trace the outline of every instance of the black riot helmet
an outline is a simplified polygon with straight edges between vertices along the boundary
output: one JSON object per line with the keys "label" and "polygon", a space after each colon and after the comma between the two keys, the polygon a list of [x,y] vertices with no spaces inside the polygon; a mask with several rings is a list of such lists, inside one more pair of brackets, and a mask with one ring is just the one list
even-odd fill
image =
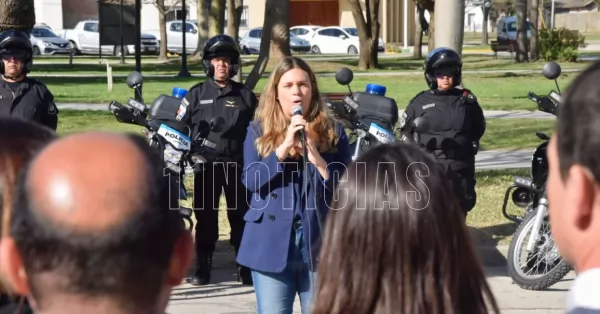
{"label": "black riot helmet", "polygon": [[[8,30],[0,33],[0,56],[5,57],[12,57],[23,62],[23,73],[30,73],[33,64],[32,60],[33,56],[33,48],[29,36],[24,32],[20,30]],[[4,62],[0,62],[0,74],[4,76],[5,72]]]}
{"label": "black riot helmet", "polygon": [[213,78],[215,71],[214,67],[211,63],[211,59],[219,57],[228,57],[231,59],[229,69],[229,76],[230,78],[236,75],[239,69],[239,65],[240,53],[238,45],[232,37],[225,35],[217,35],[207,40],[202,52],[202,62],[204,71],[207,76]]}
{"label": "black riot helmet", "polygon": [[449,48],[440,47],[435,49],[430,52],[425,60],[423,65],[425,78],[428,85],[431,89],[438,89],[437,80],[435,76],[435,72],[440,72],[454,76],[453,77],[453,86],[455,87],[461,84],[461,78],[462,62],[459,54],[453,50]]}

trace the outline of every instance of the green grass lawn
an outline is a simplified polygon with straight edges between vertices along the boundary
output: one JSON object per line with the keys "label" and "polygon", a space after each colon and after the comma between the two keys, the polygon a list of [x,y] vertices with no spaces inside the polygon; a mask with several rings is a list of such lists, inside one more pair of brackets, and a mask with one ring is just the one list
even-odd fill
{"label": "green grass lawn", "polygon": [[[72,66],[67,65],[68,60],[58,59],[59,63],[45,63],[34,64],[33,77],[37,74],[58,74],[62,73],[69,74],[106,74],[106,65],[97,61],[100,59],[77,59]],[[544,62],[533,62],[521,64],[516,64],[512,58],[502,56],[495,60],[492,56],[479,54],[471,54],[463,56],[464,70],[476,70],[533,69],[542,68]],[[422,71],[423,58],[403,57],[379,58],[379,69],[369,71]],[[316,73],[329,73],[337,71],[341,67],[347,67],[358,72],[358,58],[333,60],[311,60],[318,57],[309,57],[303,55]],[[179,58],[171,58],[168,62],[160,63],[142,62],[142,72],[150,74],[169,74],[176,75],[182,67]],[[119,64],[119,59],[109,59],[113,70],[113,74],[126,74],[135,69],[135,62],[129,59],[126,64]],[[201,64],[197,59],[188,59],[188,70],[193,74],[203,74]],[[256,60],[255,58],[243,60],[243,73],[249,73]],[[563,68],[579,68],[587,66],[589,62],[564,63]],[[270,72],[275,64],[272,60],[268,65],[265,71]],[[329,57],[327,54],[320,57]]]}
{"label": "green grass lawn", "polygon": [[[529,91],[539,94],[546,94],[556,87],[553,81],[549,81],[539,74],[530,74],[500,73],[498,74],[463,74],[464,85],[473,91],[478,98],[481,106],[486,110],[513,110],[517,109],[536,110],[536,104],[526,98]],[[64,78],[47,77],[39,79],[48,85],[58,103],[103,103],[108,104],[112,100],[124,102],[135,93],[125,85],[125,78],[114,78],[113,91],[108,92],[106,78]],[[355,76],[354,80],[351,85],[353,91],[364,91],[367,83],[376,83],[388,87],[387,96],[395,99],[399,108],[403,109],[416,94],[426,88],[426,84],[422,75],[410,75],[408,76]],[[144,83],[143,92],[146,102],[152,101],[160,94],[171,94],[172,88],[176,86],[188,89],[204,78],[183,78],[167,77],[165,78],[146,78]],[[334,77],[318,77],[321,92],[348,92],[347,88],[336,83]],[[564,73],[559,80],[560,88],[564,90],[577,73]],[[262,78],[254,90],[261,93],[268,78]]]}

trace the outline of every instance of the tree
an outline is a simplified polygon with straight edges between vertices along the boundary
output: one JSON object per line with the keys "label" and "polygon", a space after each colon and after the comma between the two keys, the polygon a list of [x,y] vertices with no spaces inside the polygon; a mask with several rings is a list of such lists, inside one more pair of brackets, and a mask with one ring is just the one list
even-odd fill
{"label": "tree", "polygon": [[35,10],[34,5],[34,0],[0,0],[0,31],[4,31],[10,29],[18,29],[30,33],[36,22]]}
{"label": "tree", "polygon": [[415,20],[415,42],[413,52],[413,57],[422,58],[422,49],[423,35],[428,31],[429,25],[425,17],[426,10],[421,2],[415,2],[416,9]]}
{"label": "tree", "polygon": [[194,56],[198,57],[203,48],[205,43],[208,38],[209,33],[208,28],[208,19],[207,17],[208,13],[208,9],[206,5],[206,0],[197,0],[197,19],[198,35],[197,33],[198,38],[196,50],[194,53]]}
{"label": "tree", "polygon": [[182,0],[174,0],[171,6],[168,9],[165,4],[165,0],[153,0],[149,1],[145,1],[144,3],[152,3],[157,8],[159,17],[159,31],[160,35],[159,60],[167,60],[167,42],[166,19],[166,15]]}
{"label": "tree", "polygon": [[516,61],[517,63],[524,62],[528,62],[528,45],[526,24],[527,22],[527,0],[516,0],[516,9],[517,31],[517,42]]}
{"label": "tree", "polygon": [[208,25],[209,32],[208,30],[209,38],[217,35],[222,34],[225,27],[225,10],[226,0],[211,0],[211,6],[209,14]]}
{"label": "tree", "polygon": [[376,68],[378,64],[378,44],[380,28],[379,17],[380,0],[364,0],[365,4],[366,20],[360,2],[362,0],[348,0],[352,9],[352,13],[358,32],[360,49],[359,64],[358,66],[360,70],[372,69]]}
{"label": "tree", "polygon": [[446,27],[441,28],[435,32],[435,43],[436,47],[447,47],[452,49],[459,54],[462,54],[462,50],[464,33],[464,18],[465,4],[464,0],[437,0],[435,3],[435,12],[444,12],[444,14],[435,15],[435,24],[439,25],[443,25]]}
{"label": "tree", "polygon": [[278,62],[285,57],[291,55],[289,40],[289,0],[266,0],[265,13],[265,18],[263,24],[261,39],[260,49],[258,58],[245,82],[250,89],[254,89],[264,71],[271,56],[274,61]]}
{"label": "tree", "polygon": [[[228,15],[227,24],[227,33],[232,37],[238,42],[239,38],[239,30],[241,22],[241,18],[243,11],[243,0],[227,0],[227,17]],[[240,66],[237,75],[233,78],[235,81],[242,82],[242,67],[241,60],[239,60]]]}
{"label": "tree", "polygon": [[539,36],[538,26],[539,10],[539,0],[531,0],[531,6],[529,11],[529,15],[531,27],[530,44],[529,48],[531,53],[529,53],[531,61],[537,61],[539,58],[539,40],[538,42]]}
{"label": "tree", "polygon": [[[422,20],[420,17],[420,22],[421,26],[428,36],[428,50],[430,51],[435,48],[435,0],[414,0],[416,6],[422,8]],[[419,42],[415,42],[415,48],[418,43],[420,43],[419,48],[419,52],[422,44],[422,35],[419,35]],[[429,23],[425,23],[427,22],[424,15],[425,11],[429,12]],[[425,28],[423,27],[428,26]]]}

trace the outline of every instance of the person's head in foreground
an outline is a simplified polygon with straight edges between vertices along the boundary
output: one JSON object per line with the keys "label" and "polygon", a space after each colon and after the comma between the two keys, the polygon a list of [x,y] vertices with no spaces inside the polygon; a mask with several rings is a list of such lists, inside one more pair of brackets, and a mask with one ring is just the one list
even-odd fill
{"label": "person's head in foreground", "polygon": [[[331,149],[336,136],[333,122],[328,116],[326,107],[320,94],[315,74],[305,61],[297,57],[286,57],[273,70],[262,94],[255,115],[255,119],[261,126],[263,135],[256,142],[257,150],[261,156],[266,156],[281,144],[285,140],[294,107],[298,106],[302,108],[303,116],[307,123],[306,127],[307,137],[315,143],[321,152]],[[290,156],[298,157],[298,148],[290,150]]]}
{"label": "person's head in foreground", "polygon": [[497,312],[497,305],[488,285],[468,231],[459,204],[445,178],[443,170],[432,158],[419,148],[405,144],[387,144],[371,148],[349,167],[334,198],[333,210],[328,218],[318,271],[316,299],[313,314],[337,313],[420,314],[477,314],[488,313],[488,305]]}
{"label": "person's head in foreground", "polygon": [[600,62],[596,62],[577,77],[570,85],[564,94],[562,103],[558,106],[556,130],[549,144],[548,153],[549,162],[548,195],[551,231],[562,256],[581,273],[594,268],[600,268],[600,129],[598,125],[600,118],[600,91],[597,85],[600,78]]}
{"label": "person's head in foreground", "polygon": [[[0,160],[0,243],[4,237],[10,236],[10,223],[12,215],[12,196],[18,175],[22,168],[35,154],[39,150],[45,145],[55,138],[56,134],[52,130],[35,123],[19,119],[11,118],[0,118]],[[0,273],[0,295],[11,292],[6,282],[3,282]]]}
{"label": "person's head in foreground", "polygon": [[173,286],[180,284],[191,261],[192,241],[177,211],[169,211],[169,198],[168,177],[163,176],[163,162],[151,151],[144,138],[132,135],[92,132],[73,135],[55,141],[42,150],[31,162],[20,179],[14,202],[15,207],[12,224],[12,239],[3,240],[0,250],[4,271],[16,292],[27,296],[37,313],[164,313]]}

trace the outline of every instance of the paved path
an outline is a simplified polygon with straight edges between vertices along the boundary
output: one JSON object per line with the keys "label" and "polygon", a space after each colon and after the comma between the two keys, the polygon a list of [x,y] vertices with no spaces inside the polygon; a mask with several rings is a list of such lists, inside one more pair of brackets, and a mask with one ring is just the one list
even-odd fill
{"label": "paved path", "polygon": [[[229,314],[256,313],[254,288],[241,285],[235,282],[234,269],[221,269],[212,273],[215,280],[220,283],[198,288],[185,284],[176,288],[166,312],[170,314]],[[488,281],[497,300],[502,314],[531,314],[535,313],[554,314],[565,313],[566,296],[574,278],[574,273],[569,274],[564,280],[558,283],[547,291],[530,291],[524,290],[513,284],[504,267],[485,268]],[[294,307],[294,313],[300,313],[299,302],[297,298]]]}

